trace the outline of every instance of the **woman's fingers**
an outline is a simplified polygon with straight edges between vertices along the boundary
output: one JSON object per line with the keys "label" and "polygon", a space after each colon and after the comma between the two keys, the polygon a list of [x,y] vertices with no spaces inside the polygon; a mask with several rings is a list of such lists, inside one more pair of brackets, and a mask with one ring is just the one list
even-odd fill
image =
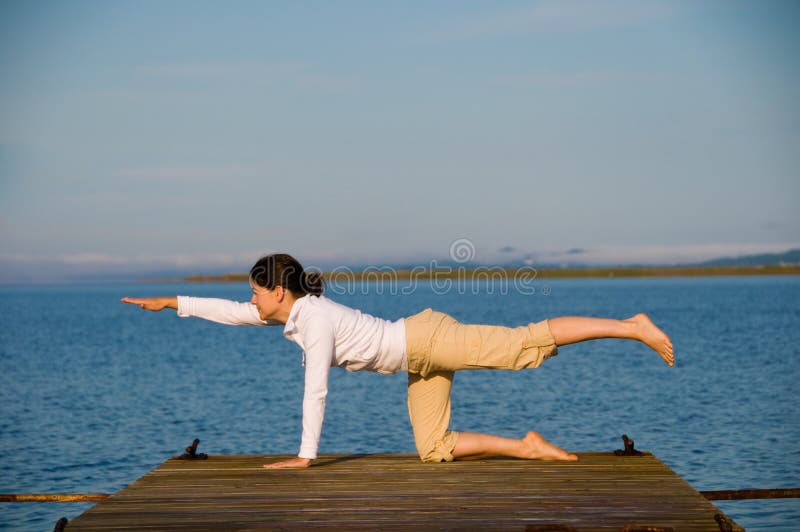
{"label": "woman's fingers", "polygon": [[121,299],[121,302],[126,303],[137,305],[142,309],[146,310],[157,311],[164,309],[164,305],[160,303],[160,298],[133,298],[125,297]]}
{"label": "woman's fingers", "polygon": [[145,309],[148,301],[145,299],[141,299],[125,297],[121,299],[122,302],[132,304],[138,305],[140,308]]}

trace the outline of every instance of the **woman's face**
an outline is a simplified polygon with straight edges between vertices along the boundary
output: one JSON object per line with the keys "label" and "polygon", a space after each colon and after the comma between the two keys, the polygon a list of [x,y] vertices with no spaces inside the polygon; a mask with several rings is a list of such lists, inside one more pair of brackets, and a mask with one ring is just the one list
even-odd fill
{"label": "woman's face", "polygon": [[260,319],[265,320],[273,318],[276,312],[279,308],[279,301],[280,303],[279,292],[283,291],[283,287],[277,286],[272,290],[256,285],[251,280],[250,284],[252,291],[251,303],[256,306]]}

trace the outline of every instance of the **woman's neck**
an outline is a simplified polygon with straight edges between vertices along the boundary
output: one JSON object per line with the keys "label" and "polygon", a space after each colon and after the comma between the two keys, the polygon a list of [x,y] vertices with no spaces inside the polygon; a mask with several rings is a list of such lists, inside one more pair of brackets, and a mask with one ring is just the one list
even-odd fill
{"label": "woman's neck", "polygon": [[286,291],[284,298],[280,302],[278,309],[276,311],[269,319],[273,319],[284,324],[288,321],[292,309],[296,303],[300,298],[295,297],[291,292]]}

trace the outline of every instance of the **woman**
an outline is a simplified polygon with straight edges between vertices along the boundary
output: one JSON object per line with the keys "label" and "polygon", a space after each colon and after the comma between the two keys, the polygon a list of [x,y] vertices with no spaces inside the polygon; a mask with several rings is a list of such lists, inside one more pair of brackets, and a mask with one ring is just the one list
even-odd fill
{"label": "woman", "polygon": [[264,465],[265,468],[307,468],[316,458],[323,420],[329,370],[335,365],[351,371],[367,370],[382,373],[408,372],[408,407],[416,445],[423,462],[434,462],[501,456],[549,460],[578,460],[576,456],[549,442],[533,431],[520,439],[449,430],[451,385],[454,371],[487,368],[516,370],[536,367],[556,353],[559,346],[600,338],[623,338],[641,341],[650,347],[671,367],[675,363],[670,339],[642,313],[625,320],[580,317],[559,317],[515,328],[486,325],[465,325],[442,313],[429,308],[413,316],[393,322],[374,317],[335,302],[323,296],[323,282],[318,274],[306,272],[297,260],[286,254],[273,254],[262,258],[251,268],[249,280],[253,294],[250,303],[240,303],[227,300],[179,296],[162,298],[122,298],[123,302],[138,305],[144,310],[159,311],[168,307],[176,310],[181,317],[194,316],[230,325],[284,325],[283,335],[304,350],[305,380],[301,446],[297,458]]}

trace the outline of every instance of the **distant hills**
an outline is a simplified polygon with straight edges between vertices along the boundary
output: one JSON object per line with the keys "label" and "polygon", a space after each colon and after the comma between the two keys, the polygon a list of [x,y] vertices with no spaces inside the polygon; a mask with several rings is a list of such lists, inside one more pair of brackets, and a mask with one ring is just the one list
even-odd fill
{"label": "distant hills", "polygon": [[[574,256],[572,260],[561,261],[533,260],[515,259],[499,262],[493,265],[503,268],[517,268],[529,265],[541,269],[553,269],[622,268],[686,268],[752,266],[777,266],[800,265],[800,249],[793,249],[779,253],[762,253],[754,255],[743,255],[736,257],[721,257],[700,262],[687,262],[668,264],[645,264],[634,262],[621,262],[616,264],[602,263],[596,263],[589,261],[581,261],[580,257],[583,250],[575,249],[567,253]],[[437,266],[455,268],[475,268],[487,265],[475,262],[462,263],[449,260],[437,261]],[[410,269],[420,265],[411,263],[388,265],[397,269]]]}
{"label": "distant hills", "polygon": [[[581,250],[574,250],[575,259],[553,263],[545,261],[536,261],[532,264],[537,268],[544,269],[576,269],[609,268],[687,268],[710,267],[740,267],[800,265],[800,249],[793,249],[779,253],[772,253],[754,254],[731,257],[721,257],[700,262],[691,262],[667,264],[642,264],[634,262],[621,262],[617,264],[601,263],[596,263],[580,260]],[[498,265],[504,267],[518,267],[524,265],[523,261],[515,260]],[[473,266],[471,263],[466,266]]]}
{"label": "distant hills", "polygon": [[[646,277],[736,276],[749,275],[800,275],[800,248],[780,253],[746,255],[737,257],[724,257],[702,262],[673,265],[640,265],[628,264],[612,266],[574,263],[554,265],[538,263],[525,268],[535,267],[536,275],[541,278],[572,278],[595,277],[601,278]],[[419,272],[420,265],[413,264],[353,267],[349,280],[381,280],[468,278],[472,272],[487,268],[486,264],[449,262],[444,261],[436,264],[434,270],[423,267],[423,271]],[[247,272],[221,275],[199,275],[184,277],[182,280],[200,282],[246,282]],[[503,276],[514,277],[524,265],[512,262],[487,267]],[[325,272],[325,281],[330,281],[332,277],[340,279],[344,271]]]}
{"label": "distant hills", "polygon": [[[659,265],[649,264],[598,264],[574,262],[551,264],[544,261],[531,263],[519,259],[498,264],[490,265],[472,262],[438,261],[431,265],[422,265],[413,263],[384,265],[362,265],[327,269],[323,266],[327,278],[350,270],[354,275],[354,279],[378,279],[388,275],[397,278],[415,277],[421,279],[430,277],[433,273],[432,267],[437,271],[436,277],[441,277],[443,271],[451,272],[444,274],[457,277],[475,269],[498,268],[510,276],[522,269],[534,268],[540,277],[555,278],[586,277],[651,277],[741,275],[800,275],[800,248],[780,253],[754,254],[735,257],[723,257],[701,262]],[[247,272],[219,274],[209,272],[203,275],[193,275],[186,277],[165,277],[164,280],[182,280],[205,282],[241,282],[247,280]]]}
{"label": "distant hills", "polygon": [[694,264],[691,266],[736,266],[785,265],[800,264],[800,249],[795,249],[780,253],[756,254],[737,257],[725,257]]}

